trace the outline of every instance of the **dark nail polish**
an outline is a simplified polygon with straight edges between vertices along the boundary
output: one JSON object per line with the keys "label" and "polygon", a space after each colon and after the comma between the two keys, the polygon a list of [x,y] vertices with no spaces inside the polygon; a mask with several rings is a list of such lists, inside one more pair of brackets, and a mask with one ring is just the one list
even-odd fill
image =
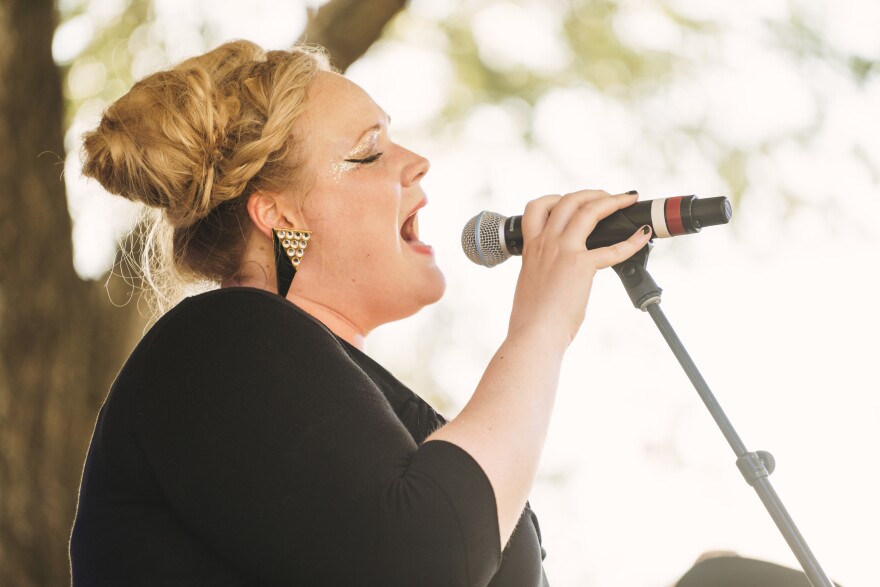
{"label": "dark nail polish", "polygon": [[643,234],[649,234],[651,230],[650,226],[648,225],[646,225],[642,227],[642,230]]}
{"label": "dark nail polish", "polygon": [[636,190],[631,190],[627,192],[627,195],[637,195],[638,193],[638,191]]}

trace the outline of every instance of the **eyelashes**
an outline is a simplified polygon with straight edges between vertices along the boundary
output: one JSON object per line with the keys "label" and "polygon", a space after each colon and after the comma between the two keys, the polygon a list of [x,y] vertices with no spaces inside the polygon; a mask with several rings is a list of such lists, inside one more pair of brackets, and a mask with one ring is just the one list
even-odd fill
{"label": "eyelashes", "polygon": [[361,164],[368,164],[376,161],[384,154],[380,152],[365,158],[359,159],[344,159],[345,162]]}

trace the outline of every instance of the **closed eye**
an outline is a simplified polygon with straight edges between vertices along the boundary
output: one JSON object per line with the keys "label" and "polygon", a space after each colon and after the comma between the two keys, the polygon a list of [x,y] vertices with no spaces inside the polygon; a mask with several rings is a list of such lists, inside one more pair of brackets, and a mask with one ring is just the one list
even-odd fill
{"label": "closed eye", "polygon": [[382,151],[366,158],[360,159],[345,159],[346,162],[354,163],[365,164],[371,163],[379,159],[383,155]]}

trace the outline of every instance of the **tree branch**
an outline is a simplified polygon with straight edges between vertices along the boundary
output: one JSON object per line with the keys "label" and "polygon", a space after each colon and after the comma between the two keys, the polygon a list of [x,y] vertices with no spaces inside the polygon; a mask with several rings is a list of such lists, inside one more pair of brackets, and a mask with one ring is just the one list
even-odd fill
{"label": "tree branch", "polygon": [[368,50],[370,46],[380,38],[385,27],[395,16],[405,8],[408,0],[331,0],[315,12],[310,13],[306,30],[300,38],[300,42],[323,45],[328,51],[333,63],[340,71],[344,71]]}

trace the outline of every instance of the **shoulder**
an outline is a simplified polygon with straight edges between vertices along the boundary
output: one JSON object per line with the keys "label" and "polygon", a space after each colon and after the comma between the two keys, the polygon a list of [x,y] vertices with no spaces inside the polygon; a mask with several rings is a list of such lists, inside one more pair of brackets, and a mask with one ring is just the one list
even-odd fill
{"label": "shoulder", "polygon": [[152,365],[153,377],[161,379],[185,373],[191,377],[196,374],[213,380],[222,376],[239,377],[257,373],[269,376],[331,361],[336,364],[352,362],[349,353],[329,329],[301,309],[277,295],[251,288],[230,288],[207,292],[184,300],[160,319],[145,339],[142,350]]}
{"label": "shoulder", "polygon": [[246,327],[250,325],[266,326],[270,323],[301,326],[308,333],[316,333],[334,338],[332,334],[325,326],[295,305],[280,296],[259,289],[239,287],[214,290],[187,298],[171,310],[157,322],[156,326],[164,329],[186,327],[196,324],[205,328],[226,328],[233,326]]}
{"label": "shoulder", "polygon": [[214,291],[190,298],[171,310],[159,321],[138,350],[137,368],[120,377],[116,385],[134,406],[136,426],[142,439],[193,434],[193,427],[220,426],[227,430],[242,428],[255,435],[254,427],[264,427],[269,435],[274,425],[286,431],[304,430],[315,421],[339,416],[340,411],[362,413],[370,407],[391,410],[377,386],[361,369],[341,343],[325,326],[283,298],[253,290],[239,289]]}
{"label": "shoulder", "polygon": [[254,288],[230,288],[211,291],[185,299],[156,323],[155,342],[182,341],[201,347],[209,347],[219,345],[250,345],[283,337],[289,343],[306,340],[311,344],[321,344],[342,350],[340,342],[327,327],[301,309],[280,296]]}

